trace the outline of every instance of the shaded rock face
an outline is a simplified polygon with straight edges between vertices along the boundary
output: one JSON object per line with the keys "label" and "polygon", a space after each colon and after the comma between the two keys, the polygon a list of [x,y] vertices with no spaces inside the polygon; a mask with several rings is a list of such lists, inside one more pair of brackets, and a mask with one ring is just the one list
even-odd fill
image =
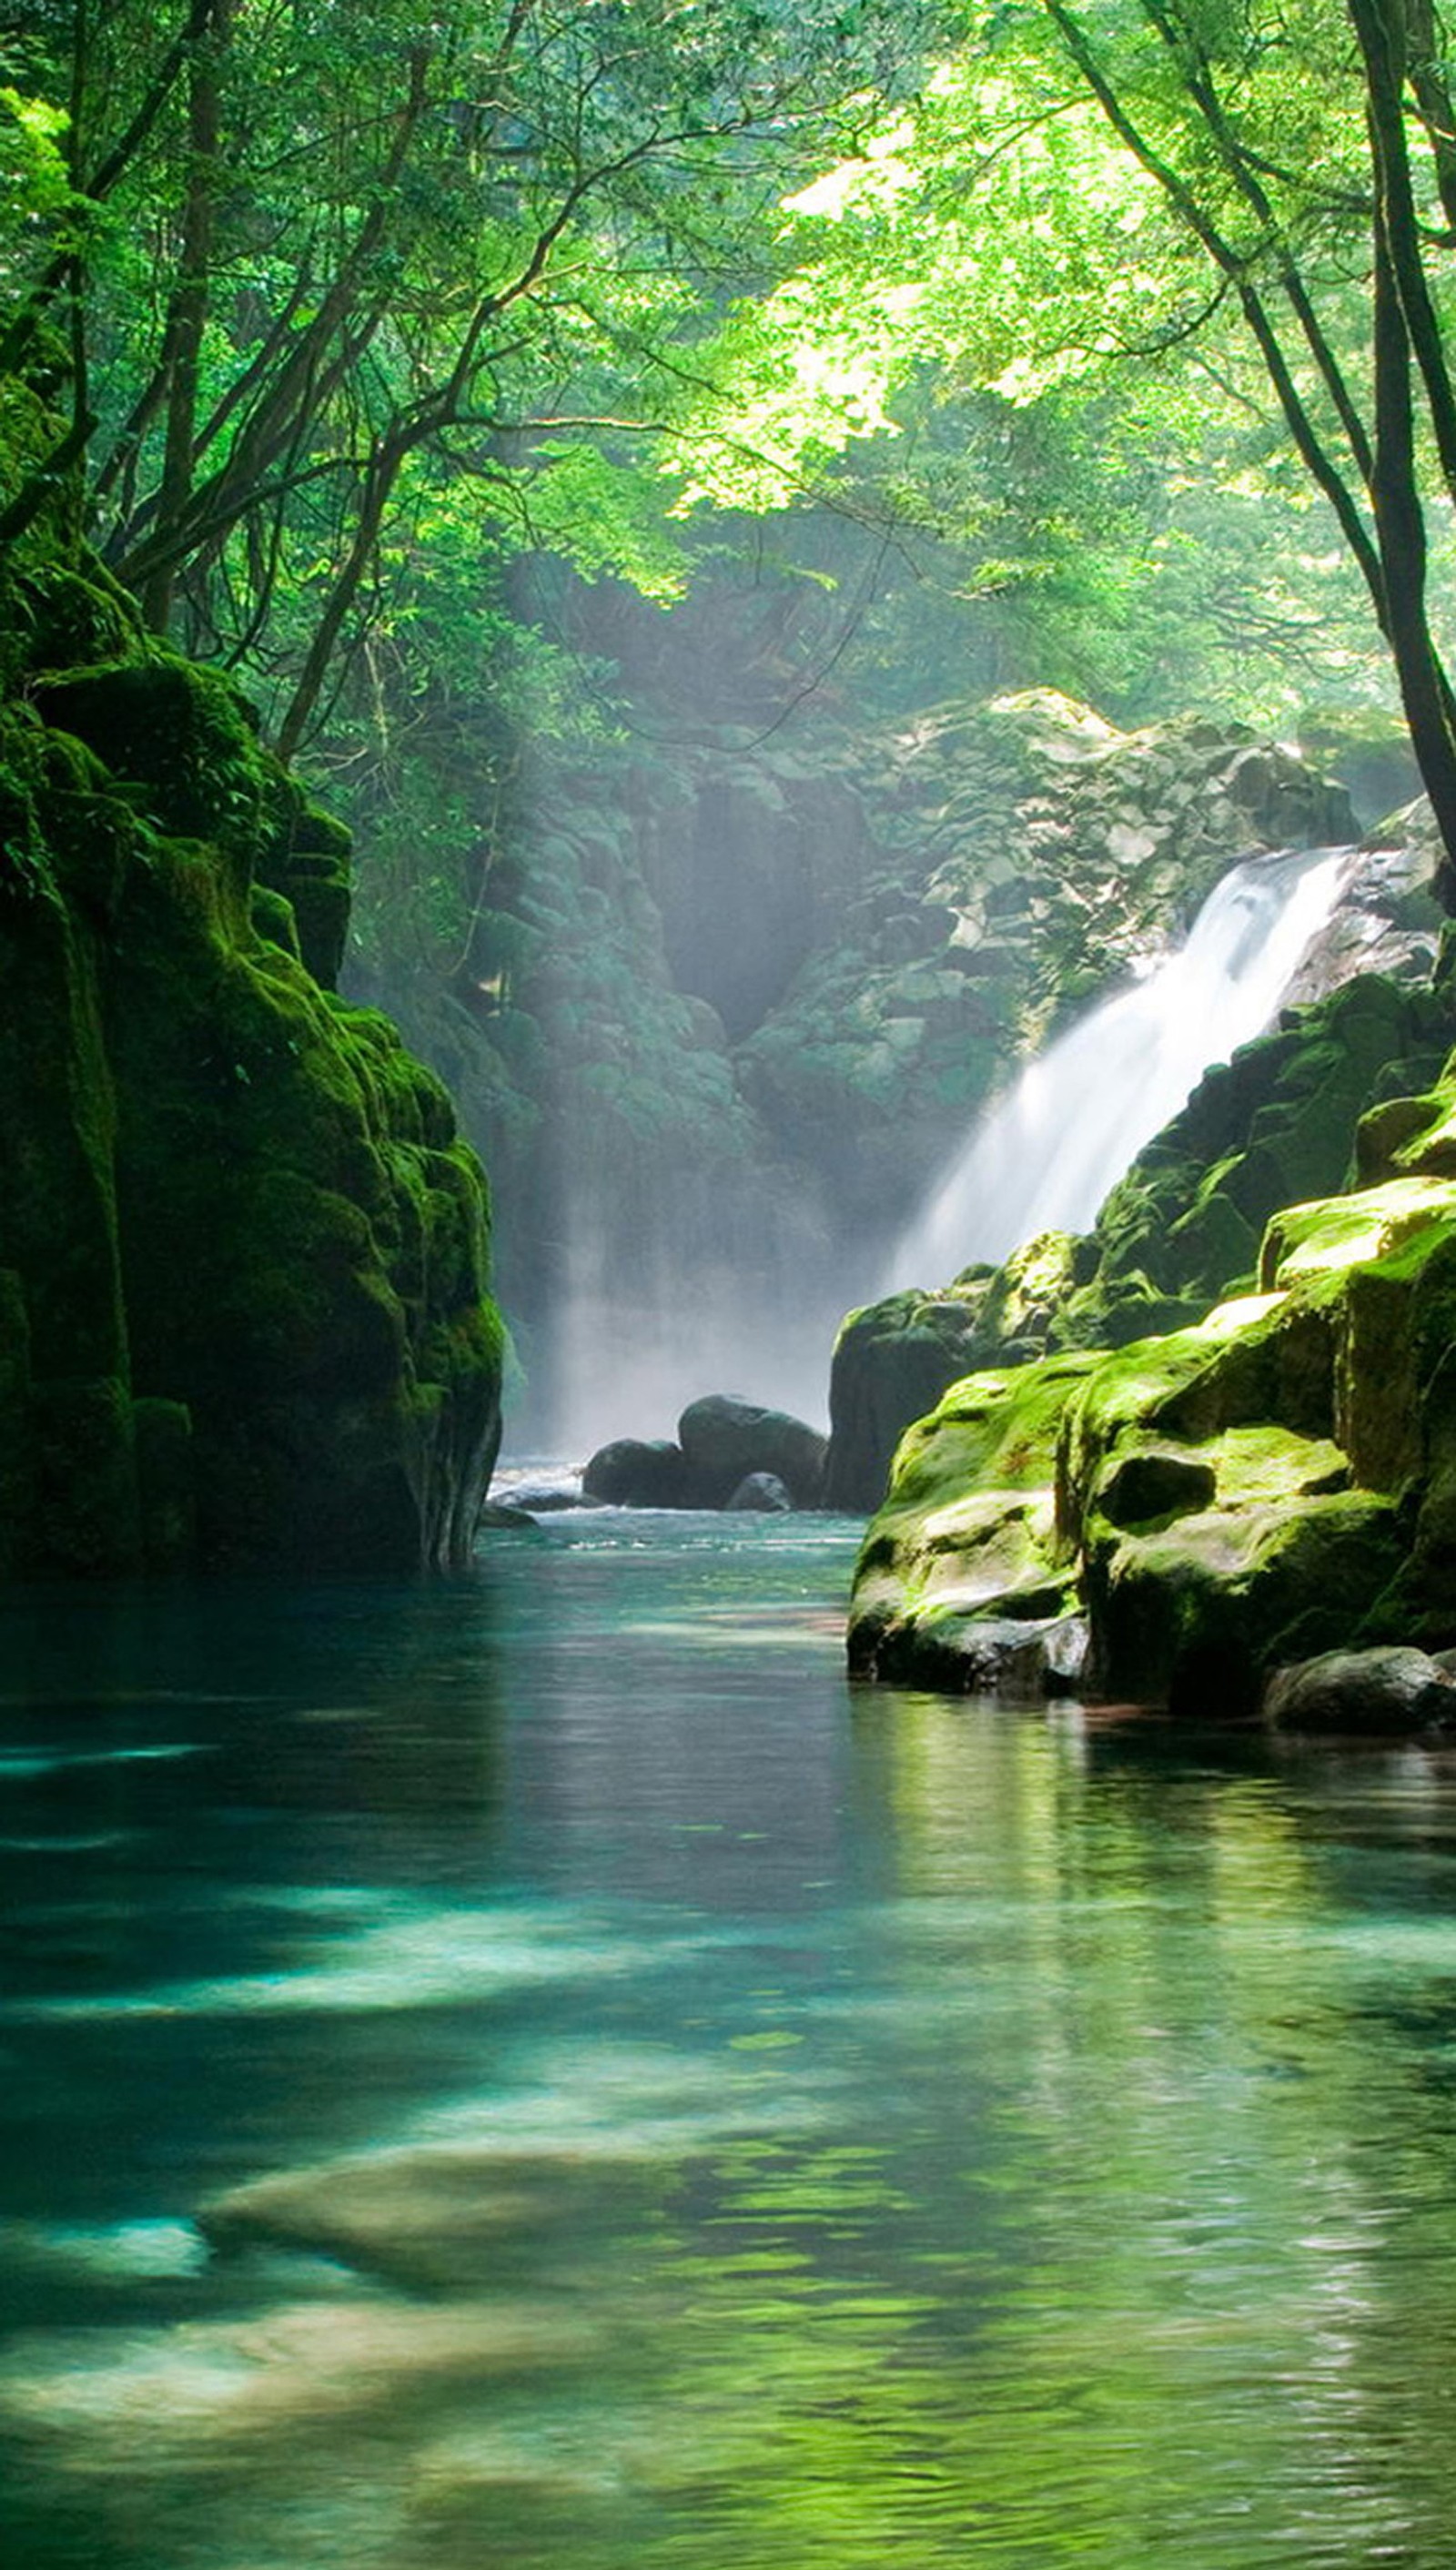
{"label": "shaded rock face", "polygon": [[1233,860],[1259,847],[1349,844],[1357,834],[1348,797],[1290,755],[1238,726],[1188,721],[1128,735],[1068,698],[1040,691],[933,708],[895,734],[860,744],[850,768],[876,860],[778,1004],[737,1049],[740,1091],[785,1153],[814,1157],[850,1227],[897,1229],[940,1151],[1013,1068],[1138,968],[1166,954]]}
{"label": "shaded rock face", "polygon": [[0,1562],[8,1574],[202,1564],[405,1568],[467,1555],[498,1443],[501,1336],[487,1295],[488,1207],[483,1176],[438,1081],[407,1056],[386,1019],[342,1006],[327,987],[342,937],[345,839],[263,750],[228,684],[143,641],[105,589],[93,629],[120,656],[36,680],[28,703],[0,707],[0,1062],[11,1109],[0,1128]]}
{"label": "shaded rock face", "polygon": [[1372,1110],[1357,1135],[1364,1187],[1280,1211],[1265,1229],[1255,1296],[1219,1306],[1197,1326],[1113,1349],[1067,1352],[958,1383],[901,1444],[887,1501],[869,1528],[856,1574],[849,1656],[861,1673],[947,1684],[948,1636],[970,1683],[984,1684],[986,1665],[961,1628],[1013,1619],[1054,1627],[1079,1607],[1088,1618],[1087,1690],[1107,1699],[1161,1704],[1204,1720],[1251,1716],[1274,1670],[1355,1650],[1384,1652],[1378,1688],[1372,1666],[1275,1687],[1269,1709],[1282,1721],[1338,1719],[1374,1728],[1446,1717],[1428,1672],[1405,1665],[1456,1640],[1456,1056],[1431,1092]]}

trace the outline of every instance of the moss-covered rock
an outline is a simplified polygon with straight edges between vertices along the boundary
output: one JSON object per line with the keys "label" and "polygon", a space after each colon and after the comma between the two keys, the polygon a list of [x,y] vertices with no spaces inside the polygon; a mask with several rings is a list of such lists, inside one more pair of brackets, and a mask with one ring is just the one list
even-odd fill
{"label": "moss-covered rock", "polygon": [[1206,1074],[1186,1106],[1141,1153],[1108,1197],[1091,1235],[1046,1234],[1020,1248],[997,1270],[973,1270],[936,1294],[901,1293],[849,1316],[840,1335],[831,1376],[829,1486],[841,1504],[872,1507],[882,1496],[897,1440],[960,1373],[1074,1346],[1111,1348],[1198,1325],[1216,1304],[1243,1288],[1274,1283],[1263,1235],[1297,1261],[1293,1220],[1348,1227],[1352,1257],[1375,1254],[1369,1224],[1383,1218],[1345,1198],[1315,1215],[1303,1200],[1328,1198],[1357,1168],[1367,1181],[1456,1174],[1456,1113],[1439,1083],[1419,1098],[1390,1094],[1401,1082],[1436,1078],[1456,1033],[1456,993],[1447,979],[1431,990],[1364,974],[1310,1006],[1287,1012],[1279,1028]]}
{"label": "moss-covered rock", "polygon": [[[438,1081],[407,1056],[387,1020],[343,1007],[323,988],[342,940],[347,841],[261,748],[247,712],[225,680],[147,642],[122,602],[78,553],[66,570],[43,558],[25,570],[25,625],[38,657],[26,698],[0,705],[0,1067],[11,1107],[0,1128],[0,1570],[82,1572],[207,1563],[403,1568],[468,1552],[499,1435],[500,1326],[487,1297],[488,1210],[483,1178]],[[81,630],[114,656],[77,670],[56,663]]]}
{"label": "moss-covered rock", "polygon": [[1363,1735],[1388,1731],[1405,1734],[1424,1729],[1448,1727],[1456,1717],[1456,1687],[1448,1670],[1417,1648],[1395,1645],[1353,1652],[1335,1651],[1280,1668],[1264,1690],[1264,1716],[1278,1728],[1293,1731],[1344,1731]]}
{"label": "moss-covered rock", "polygon": [[1079,1352],[1000,1373],[979,1373],[954,1386],[930,1416],[910,1429],[897,1453],[889,1499],[869,1528],[856,1569],[848,1648],[851,1668],[862,1674],[944,1685],[953,1666],[971,1673],[979,1663],[972,1623],[1010,1621],[1020,1625],[1060,1621],[1075,1604],[1075,1557],[1058,1538],[1054,1484],[1059,1433],[1068,1404],[1084,1387],[1096,1360]]}
{"label": "moss-covered rock", "polygon": [[[1058,1620],[1080,1606],[1091,1628],[1085,1683],[1104,1699],[1159,1703],[1204,1719],[1252,1715],[1271,1670],[1348,1647],[1416,1642],[1434,1648],[1456,1640],[1456,1182],[1439,1172],[1445,1118],[1456,1101],[1455,1063],[1393,1146],[1407,1166],[1379,1186],[1282,1210],[1268,1227],[1259,1258],[1264,1293],[1219,1306],[1196,1327],[1114,1349],[1053,1358],[956,1386],[900,1446],[888,1499],[869,1529],[857,1569],[850,1664],[866,1672],[951,1684],[945,1618]],[[1026,1471],[1007,1470],[1021,1421]],[[1409,1167],[1422,1148],[1420,1135],[1438,1168]]]}

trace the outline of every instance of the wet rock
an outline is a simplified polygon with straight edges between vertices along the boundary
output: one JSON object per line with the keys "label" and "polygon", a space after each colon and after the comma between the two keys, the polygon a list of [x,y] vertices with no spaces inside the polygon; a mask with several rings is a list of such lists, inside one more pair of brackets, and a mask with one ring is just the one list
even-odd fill
{"label": "wet rock", "polygon": [[773,1474],[760,1472],[748,1475],[736,1486],[725,1503],[727,1510],[736,1512],[780,1513],[791,1510],[793,1503],[787,1489],[781,1480]]}
{"label": "wet rock", "polygon": [[762,1408],[732,1396],[712,1395],[691,1404],[679,1420],[679,1443],[694,1478],[705,1494],[704,1504],[722,1506],[745,1476],[771,1474],[783,1484],[795,1508],[815,1507],[821,1500],[827,1440],[805,1423],[776,1410]]}
{"label": "wet rock", "polygon": [[712,1503],[704,1494],[702,1478],[690,1464],[681,1447],[669,1441],[614,1440],[594,1454],[583,1471],[581,1489],[583,1499],[594,1503],[633,1507],[688,1508]]}
{"label": "wet rock", "polygon": [[536,1517],[522,1507],[502,1502],[488,1502],[481,1511],[479,1522],[480,1533],[511,1533],[539,1536],[541,1532]]}
{"label": "wet rock", "polygon": [[946,1692],[990,1695],[1010,1702],[1033,1702],[1075,1693],[1085,1665],[1088,1646],[1088,1625],[1081,1615],[1068,1614],[1042,1619],[944,1614],[919,1619],[892,1632],[881,1645],[874,1674],[885,1682]]}
{"label": "wet rock", "polygon": [[1406,1732],[1450,1723],[1456,1715],[1456,1690],[1450,1670],[1418,1648],[1397,1645],[1353,1651],[1333,1651],[1274,1671],[1265,1688],[1262,1709],[1266,1720],[1282,1729],[1366,1733]]}
{"label": "wet rock", "polygon": [[517,1481],[506,1480],[500,1487],[498,1495],[501,1502],[535,1515],[559,1512],[581,1504],[583,1494],[581,1477],[574,1475],[565,1478],[535,1479],[528,1475]]}

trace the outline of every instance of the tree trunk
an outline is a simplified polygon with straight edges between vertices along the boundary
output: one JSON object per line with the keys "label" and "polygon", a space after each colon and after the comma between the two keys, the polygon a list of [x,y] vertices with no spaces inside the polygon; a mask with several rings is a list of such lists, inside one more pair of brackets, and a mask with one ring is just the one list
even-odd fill
{"label": "tree trunk", "polygon": [[[222,136],[220,63],[230,35],[233,0],[213,0],[207,28],[192,68],[189,113],[189,157],[180,271],[167,322],[170,369],[164,461],[158,508],[164,523],[171,522],[190,496],[194,475],[202,350],[210,303],[219,156]],[[176,566],[170,561],[159,566],[144,584],[141,601],[146,622],[157,635],[166,635],[171,616]]]}

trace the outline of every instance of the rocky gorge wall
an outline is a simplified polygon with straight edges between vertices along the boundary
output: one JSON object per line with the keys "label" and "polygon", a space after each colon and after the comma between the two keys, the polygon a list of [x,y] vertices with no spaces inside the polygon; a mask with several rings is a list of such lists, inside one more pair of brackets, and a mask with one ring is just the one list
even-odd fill
{"label": "rocky gorge wall", "polygon": [[348,837],[260,747],[246,709],[227,682],[149,642],[131,608],[51,512],[27,532],[0,597],[0,1576],[203,1566],[397,1569],[462,1559],[470,1548],[498,1443],[502,1335],[488,1291],[489,1208],[483,1173],[438,1079],[409,1057],[386,1018],[344,1005],[333,988],[348,915]]}
{"label": "rocky gorge wall", "polygon": [[1353,838],[1349,798],[1294,754],[1234,724],[1172,723],[1129,734],[1066,699],[1042,693],[932,708],[909,725],[828,723],[743,746],[656,747],[620,740],[577,769],[539,744],[524,756],[500,818],[472,920],[450,955],[403,968],[377,958],[353,987],[388,1004],[451,1086],[473,1138],[488,1150],[508,1239],[502,1290],[548,1368],[551,1321],[589,1283],[597,1328],[626,1343],[682,1314],[707,1338],[717,1288],[748,1318],[741,1335],[749,1362],[790,1314],[807,1315],[812,1380],[737,1379],[749,1394],[820,1409],[827,1348],[844,1307],[870,1289],[888,1243],[982,1103],[1047,1037],[1178,940],[1218,875],[1249,849]]}

